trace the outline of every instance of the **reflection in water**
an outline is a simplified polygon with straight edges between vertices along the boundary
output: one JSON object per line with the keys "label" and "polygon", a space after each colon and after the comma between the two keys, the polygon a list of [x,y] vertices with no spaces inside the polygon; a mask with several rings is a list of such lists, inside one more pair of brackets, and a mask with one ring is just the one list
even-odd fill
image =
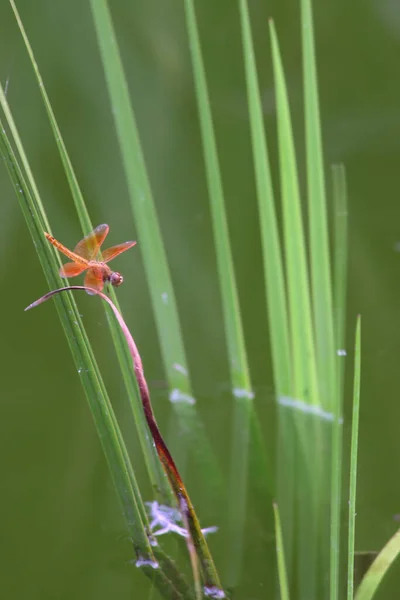
{"label": "reflection in water", "polygon": [[[334,421],[335,417],[333,413],[326,411],[321,407],[317,405],[312,405],[304,401],[298,399],[294,399],[289,397],[283,396],[278,399],[278,403],[282,406],[292,408],[306,414],[314,415],[324,420],[329,421]],[[343,423],[343,418],[338,421]]]}
{"label": "reflection in water", "polygon": [[[188,537],[188,533],[187,529],[177,524],[182,522],[182,514],[178,509],[168,506],[160,504],[156,501],[146,502],[151,519],[150,526],[153,535],[158,536],[168,533],[175,533],[182,537]],[[218,527],[216,526],[211,526],[200,530],[205,534],[218,532]]]}

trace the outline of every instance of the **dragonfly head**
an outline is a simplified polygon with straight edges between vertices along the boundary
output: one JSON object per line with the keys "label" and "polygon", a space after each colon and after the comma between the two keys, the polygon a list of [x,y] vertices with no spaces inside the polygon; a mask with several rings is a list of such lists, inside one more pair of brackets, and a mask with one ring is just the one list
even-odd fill
{"label": "dragonfly head", "polygon": [[112,286],[116,287],[120,286],[123,282],[123,277],[120,273],[116,272],[112,272],[109,279]]}

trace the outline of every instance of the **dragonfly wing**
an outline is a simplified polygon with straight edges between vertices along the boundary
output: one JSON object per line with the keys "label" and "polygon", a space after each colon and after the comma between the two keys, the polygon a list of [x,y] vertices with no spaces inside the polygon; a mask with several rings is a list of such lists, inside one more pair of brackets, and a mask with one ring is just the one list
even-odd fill
{"label": "dragonfly wing", "polygon": [[76,276],[82,273],[87,267],[84,265],[77,263],[71,262],[65,264],[60,268],[59,273],[61,277],[63,277],[67,278]]}
{"label": "dragonfly wing", "polygon": [[102,224],[98,226],[90,233],[77,244],[74,250],[75,253],[89,261],[91,260],[95,260],[99,251],[100,247],[104,241],[107,235],[110,227],[106,224]]}
{"label": "dragonfly wing", "polygon": [[[100,269],[90,268],[85,277],[84,283],[85,287],[93,289],[98,291],[102,291],[104,286],[103,274]],[[87,291],[88,295],[93,295],[94,292]]]}
{"label": "dragonfly wing", "polygon": [[136,241],[128,241],[121,244],[109,248],[102,253],[103,261],[104,262],[108,262],[121,253],[132,247],[136,244]]}

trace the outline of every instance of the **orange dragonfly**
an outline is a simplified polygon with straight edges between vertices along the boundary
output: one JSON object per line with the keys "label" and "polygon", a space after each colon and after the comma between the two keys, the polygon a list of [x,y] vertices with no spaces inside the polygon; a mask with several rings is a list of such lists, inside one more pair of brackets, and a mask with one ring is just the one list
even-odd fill
{"label": "orange dragonfly", "polygon": [[101,246],[105,239],[109,231],[109,227],[106,223],[98,226],[75,246],[74,251],[70,250],[48,233],[44,231],[45,236],[51,244],[66,256],[73,261],[65,264],[61,267],[59,273],[61,277],[67,278],[76,276],[87,270],[84,282],[85,286],[101,292],[106,282],[116,287],[120,286],[123,282],[123,278],[121,274],[117,272],[113,272],[107,264],[111,260],[118,255],[135,245],[137,241],[128,241],[110,248],[102,252],[101,259],[97,261]]}

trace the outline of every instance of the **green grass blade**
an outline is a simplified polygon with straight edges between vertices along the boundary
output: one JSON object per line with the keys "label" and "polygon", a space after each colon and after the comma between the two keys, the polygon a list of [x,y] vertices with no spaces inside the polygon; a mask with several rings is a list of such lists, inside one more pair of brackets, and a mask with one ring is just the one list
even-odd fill
{"label": "green grass blade", "polygon": [[355,522],[356,508],[356,490],[359,416],[361,359],[361,320],[358,316],[356,334],[354,386],[351,443],[350,468],[349,514],[348,553],[348,577],[347,600],[370,600],[374,597],[385,575],[400,553],[400,530],[395,533],[375,559],[364,576],[354,596],[353,597],[354,575]]}
{"label": "green grass blade", "polygon": [[[172,402],[181,423],[180,434],[187,444],[194,452],[194,456],[201,468],[199,474],[207,480],[207,487],[220,484],[220,475],[211,449],[195,407],[191,402],[193,398],[188,368],[173,288],[144,159],[134,114],[130,102],[129,93],[110,13],[106,0],[91,0],[92,12],[111,102],[126,176],[133,215],[140,233],[139,238],[151,296],[166,374],[171,392],[182,401]],[[176,369],[174,365],[180,365],[181,369]]]}
{"label": "green grass blade", "polygon": [[246,80],[254,164],[260,221],[263,261],[269,317],[275,384],[277,395],[287,396],[290,392],[290,384],[291,380],[287,308],[282,261],[271,174],[270,169],[268,151],[264,130],[264,124],[262,108],[247,4],[246,0],[240,0],[240,10]]}
{"label": "green grass blade", "polygon": [[278,141],[283,217],[283,225],[288,304],[288,310],[290,322],[290,341],[292,368],[292,387],[290,396],[285,399],[288,411],[288,419],[291,415],[295,434],[293,442],[297,458],[296,475],[298,523],[298,549],[297,554],[298,562],[299,592],[301,596],[311,600],[317,599],[318,564],[320,557],[319,539],[320,510],[323,505],[320,497],[324,488],[321,484],[323,474],[322,461],[325,452],[321,452],[326,424],[326,416],[321,406],[318,391],[317,368],[315,354],[310,291],[300,196],[292,127],[284,72],[274,25],[270,21],[272,56],[276,95],[278,130]]}
{"label": "green grass blade", "polygon": [[[334,204],[334,303],[335,325],[335,344],[337,350],[344,350],[345,340],[346,308],[347,284],[348,242],[348,221],[347,192],[346,175],[344,166],[340,164],[332,167],[333,196]],[[343,385],[343,368],[338,376],[339,388],[341,389]],[[343,359],[338,363],[343,365]]]}
{"label": "green grass blade", "polygon": [[[138,434],[144,457],[152,484],[154,489],[159,491],[164,502],[169,502],[173,496],[163,472],[154,448],[147,433],[147,427],[145,421],[129,354],[120,330],[115,324],[114,319],[107,319],[119,361],[130,404],[137,426]],[[82,193],[60,131],[28,38],[16,7],[14,0],[10,0],[11,5],[28,53],[38,84],[54,136],[68,181],[83,233],[88,234],[93,228]],[[111,296],[115,305],[119,308],[114,290],[111,288]]]}
{"label": "green grass blade", "polygon": [[[260,446],[261,440],[258,430],[258,425],[253,415],[253,398],[244,338],[229,235],[221,173],[207,85],[193,0],[185,0],[186,21],[193,68],[195,86],[209,195],[222,303],[232,389],[235,400],[235,408],[231,455],[231,490],[229,498],[229,530],[231,538],[228,555],[229,568],[227,578],[229,587],[236,587],[240,573],[244,543],[244,532],[246,513],[246,503],[250,434],[250,425],[253,425],[252,439],[255,443],[251,452],[252,456],[262,457],[266,453]],[[265,478],[269,475],[261,468],[252,470],[258,477]]]}
{"label": "green grass blade", "polygon": [[79,219],[83,227],[84,232],[87,233],[93,228],[90,219],[88,212],[81,193],[80,188],[65,146],[61,133],[59,129],[42,79],[28,38],[21,20],[16,6],[14,0],[9,0],[11,6],[14,13],[17,24],[19,28],[29,56],[40,90],[45,108],[48,115],[49,119],[64,168],[71,190],[75,203]]}
{"label": "green grass blade", "polygon": [[[303,399],[308,403],[316,405],[319,401],[311,311],[308,270],[306,258],[304,232],[301,213],[301,205],[295,153],[288,98],[282,63],[274,24],[270,21],[270,27],[274,73],[276,89],[280,175],[281,179],[283,213],[284,225],[284,242],[286,258],[286,270],[288,294],[288,305],[290,318],[293,373],[292,382],[292,393],[294,398]],[[308,390],[308,398],[304,399],[304,389]]]}
{"label": "green grass blade", "polygon": [[332,168],[333,188],[334,222],[334,278],[333,282],[334,298],[335,346],[337,355],[336,359],[337,363],[336,375],[337,379],[336,390],[337,395],[336,418],[333,425],[332,452],[331,514],[331,537],[330,576],[331,596],[332,600],[339,596],[339,571],[340,529],[342,465],[343,419],[344,371],[344,358],[346,303],[347,273],[347,229],[348,225],[347,210],[347,197],[344,165],[334,165]]}
{"label": "green grass blade", "polygon": [[[155,584],[164,597],[183,600],[191,597],[187,583],[170,559],[159,548],[151,549],[144,525],[148,530],[148,521],[132,467],[116,420],[83,326],[73,298],[70,294],[64,294],[63,298],[56,299],[56,306],[89,403],[116,490],[133,544],[137,558],[141,561],[140,567]],[[28,184],[21,170],[3,126],[0,121],[0,137],[1,151],[3,155],[23,213],[32,236],[42,266],[50,287],[56,289],[59,285],[57,256],[49,247],[43,235],[43,225],[47,227],[46,216],[40,206],[40,198],[33,196],[30,188],[37,190],[25,156],[21,157],[23,164],[28,167]],[[0,99],[17,146],[23,149],[5,99],[3,91],[0,86]],[[162,569],[153,569],[157,561]]]}
{"label": "green grass blade", "polygon": [[253,396],[246,353],[237,291],[228,228],[221,174],[207,86],[194,7],[193,0],[185,0],[186,20],[190,46],[201,131],[208,187],[209,192],[217,260],[218,271],[223,307],[223,311],[233,389],[234,394],[247,400],[246,405]]}
{"label": "green grass blade", "polygon": [[[312,296],[312,306],[317,369],[321,408],[332,415],[332,420],[322,433],[325,438],[326,447],[331,451],[336,429],[341,427],[339,414],[341,410],[341,401],[336,389],[337,383],[337,357],[335,349],[332,290],[332,279],[329,242],[325,180],[319,105],[313,21],[311,0],[301,0],[301,27],[304,94],[306,161],[308,206],[310,273]],[[337,521],[335,531],[329,530],[327,521],[324,517],[320,524],[320,533],[322,544],[320,551],[320,567],[323,572],[330,570],[331,587],[330,600],[338,600],[339,590],[339,570],[338,557],[340,529]],[[329,490],[332,479],[333,460],[338,467],[339,465],[332,453],[332,460],[326,459],[322,471],[324,480],[321,484],[321,505],[339,501],[339,497],[333,499]],[[328,541],[333,532],[333,538],[330,543]]]}
{"label": "green grass blade", "polygon": [[359,315],[357,321],[355,343],[355,356],[354,379],[352,421],[350,462],[349,506],[348,548],[348,561],[347,600],[353,600],[354,590],[354,562],[355,540],[356,491],[357,475],[359,424],[360,388],[361,360],[361,319]]}
{"label": "green grass blade", "polygon": [[311,0],[301,0],[304,91],[306,146],[307,180],[310,251],[310,264],[317,363],[318,363],[319,387],[324,409],[334,413],[336,379],[335,374],[336,358],[334,339],[331,270],[329,251],[326,198],[318,94]]}
{"label": "green grass blade", "polygon": [[[287,305],[282,259],[268,151],[267,141],[264,130],[263,112],[257,74],[247,1],[240,0],[239,4],[241,24],[243,51],[252,145],[262,246],[265,289],[266,293],[273,368],[275,393],[277,399],[291,396],[291,367]],[[294,516],[293,511],[294,486],[295,482],[293,432],[286,418],[286,408],[281,406],[278,401],[278,412],[277,492],[279,500],[280,512],[283,517],[285,550],[289,565],[291,564],[293,544],[292,537]]]}
{"label": "green grass blade", "polygon": [[[115,417],[75,303],[71,295],[66,295],[64,299],[57,302],[57,309],[77,368],[92,412],[128,525],[129,530],[143,556],[153,556],[142,522],[143,517],[137,504],[138,492],[133,472],[128,470],[124,445]],[[0,102],[26,175],[25,179],[5,132],[3,125],[1,125],[1,137],[7,166],[45,274],[51,288],[60,287],[60,279],[58,275],[59,258],[49,246],[43,234],[43,227],[50,230],[35,182],[2,88],[0,87]]]}
{"label": "green grass blade", "polygon": [[278,572],[278,576],[280,591],[280,600],[289,600],[289,587],[288,583],[286,566],[285,561],[285,552],[284,548],[281,524],[279,511],[278,506],[275,502],[273,506],[274,512],[275,524],[276,546],[277,558]]}
{"label": "green grass blade", "polygon": [[372,600],[387,572],[400,553],[400,530],[398,530],[387,543],[375,559],[362,580],[358,588],[354,597],[354,600]]}

